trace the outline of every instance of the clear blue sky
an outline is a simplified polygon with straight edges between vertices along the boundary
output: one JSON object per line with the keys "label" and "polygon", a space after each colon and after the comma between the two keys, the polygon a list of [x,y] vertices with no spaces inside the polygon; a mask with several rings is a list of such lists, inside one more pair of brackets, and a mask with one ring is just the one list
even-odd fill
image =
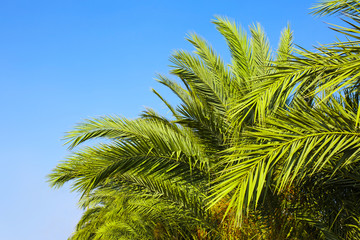
{"label": "clear blue sky", "polygon": [[254,22],[258,21],[264,26],[273,47],[277,46],[280,32],[289,21],[295,34],[295,43],[308,48],[317,43],[328,43],[335,39],[335,33],[328,29],[323,21],[336,22],[334,18],[316,18],[308,14],[308,8],[315,2],[311,0],[294,1],[284,0],[272,1],[264,0],[252,1],[230,0],[136,1],[106,0],[101,1],[83,0],[42,1],[32,0],[2,0],[0,10],[0,104],[1,114],[0,123],[2,136],[0,142],[2,172],[0,176],[1,191],[0,204],[2,208],[0,215],[0,225],[1,239],[12,240],[64,240],[70,235],[81,213],[77,206],[77,194],[69,192],[69,185],[59,190],[51,189],[46,182],[46,176],[68,153],[61,139],[63,134],[83,119],[108,114],[116,114],[132,118],[137,116],[147,105],[162,112],[165,108],[150,91],[151,87],[158,89],[167,96],[166,91],[153,80],[155,73],[167,73],[169,53],[176,49],[191,49],[184,39],[187,33],[195,31],[209,40],[217,51],[228,58],[228,53],[224,42],[211,23],[214,15],[223,15],[233,19],[245,27]]}

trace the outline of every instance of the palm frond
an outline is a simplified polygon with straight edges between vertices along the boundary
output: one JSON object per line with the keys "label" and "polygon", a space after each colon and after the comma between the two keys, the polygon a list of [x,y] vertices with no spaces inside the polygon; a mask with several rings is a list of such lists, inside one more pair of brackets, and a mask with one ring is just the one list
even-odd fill
{"label": "palm frond", "polygon": [[359,8],[360,10],[360,2],[357,0],[322,0],[324,1],[320,1],[312,8],[314,9],[312,13],[312,14],[321,16],[324,15],[330,15],[338,13],[353,14],[358,14],[360,13]]}
{"label": "palm frond", "polygon": [[228,167],[219,178],[219,183],[214,188],[217,201],[228,194],[232,196],[228,209],[235,208],[239,213],[238,217],[241,218],[241,214],[256,206],[268,185],[267,184],[272,178],[276,179],[276,188],[279,193],[292,184],[296,180],[298,184],[305,178],[319,172],[327,166],[331,165],[335,157],[346,154],[346,158],[339,159],[332,171],[334,173],[343,167],[357,162],[357,150],[360,146],[360,134],[355,126],[356,118],[356,113],[344,109],[341,104],[332,99],[329,104],[319,103],[317,108],[312,108],[303,101],[298,100],[292,110],[281,110],[273,117],[267,118],[266,127],[252,127],[242,134],[243,140],[230,150],[232,153],[230,159],[226,159]]}
{"label": "palm frond", "polygon": [[252,62],[251,57],[250,44],[245,31],[239,28],[235,23],[230,21],[229,19],[220,17],[216,17],[213,22],[216,26],[217,30],[221,33],[227,42],[229,47],[232,58],[232,72],[235,76],[237,81],[241,84],[246,84],[246,82],[250,80],[252,73],[253,69],[251,63]]}

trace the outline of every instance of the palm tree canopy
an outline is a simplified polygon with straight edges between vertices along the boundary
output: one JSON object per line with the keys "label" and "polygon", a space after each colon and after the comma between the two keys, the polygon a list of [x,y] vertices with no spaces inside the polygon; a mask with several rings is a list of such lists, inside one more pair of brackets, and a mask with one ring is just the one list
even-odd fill
{"label": "palm tree canopy", "polygon": [[[198,239],[262,239],[360,239],[359,172],[359,118],[359,44],[360,34],[359,2],[355,0],[320,1],[313,10],[316,15],[341,13],[348,27],[332,26],[334,30],[347,36],[350,40],[317,47],[315,52],[293,47],[293,35],[289,26],[282,31],[278,51],[272,51],[263,29],[258,23],[251,26],[249,33],[227,18],[216,17],[213,23],[228,45],[231,56],[230,64],[226,64],[205,39],[194,33],[189,35],[187,40],[196,50],[191,53],[183,50],[175,51],[170,58],[172,75],[179,79],[180,83],[163,75],[157,75],[157,81],[172,91],[181,102],[175,107],[153,89],[153,93],[168,107],[171,117],[162,116],[152,109],[147,109],[137,118],[132,120],[116,116],[108,116],[87,120],[79,124],[66,135],[67,143],[72,152],[68,158],[57,166],[49,176],[51,185],[57,188],[70,181],[73,189],[83,194],[80,201],[85,211],[71,239]],[[100,143],[91,144],[91,139],[99,139]]]}

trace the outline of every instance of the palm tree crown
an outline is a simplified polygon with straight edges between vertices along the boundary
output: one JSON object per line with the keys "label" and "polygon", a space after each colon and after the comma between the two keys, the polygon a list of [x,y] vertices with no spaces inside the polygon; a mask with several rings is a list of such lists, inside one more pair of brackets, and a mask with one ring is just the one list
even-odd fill
{"label": "palm tree crown", "polygon": [[[115,116],[108,116],[88,120],[78,125],[66,135],[68,147],[74,151],[68,158],[57,166],[49,176],[52,186],[59,187],[71,180],[73,189],[82,193],[80,202],[85,211],[71,239],[311,239],[360,239],[360,206],[358,202],[360,173],[358,161],[360,141],[359,122],[359,75],[360,4],[355,0],[321,1],[314,10],[315,14],[325,14],[342,13],[349,27],[333,26],[335,30],[348,36],[350,40],[319,47],[313,52],[302,49],[294,49],[292,33],[289,27],[283,30],[277,51],[273,54],[263,29],[259,24],[251,25],[249,34],[227,18],[217,17],[213,22],[228,44],[231,55],[231,64],[225,64],[208,43],[197,34],[190,34],[187,39],[195,48],[195,52],[177,51],[171,55],[171,73],[182,82],[177,82],[159,74],[157,80],[172,91],[181,100],[177,106],[173,106],[157,92],[153,90],[171,112],[171,118],[163,116],[148,108],[136,119],[132,120]],[[105,139],[102,143],[81,147],[86,141],[97,139]]]}

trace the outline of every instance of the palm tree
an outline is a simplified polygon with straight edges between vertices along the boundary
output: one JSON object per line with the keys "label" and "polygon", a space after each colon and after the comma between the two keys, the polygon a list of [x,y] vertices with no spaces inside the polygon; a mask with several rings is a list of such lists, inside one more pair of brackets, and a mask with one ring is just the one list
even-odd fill
{"label": "palm tree", "polygon": [[[79,148],[80,144],[96,138],[109,139],[103,143],[85,147],[72,152],[68,159],[57,166],[49,176],[52,186],[59,187],[71,180],[73,189],[83,194],[81,199],[85,211],[74,234],[70,239],[119,239],[123,238],[140,239],[215,239],[235,239],[260,238],[266,236],[266,228],[274,224],[259,217],[255,211],[249,214],[242,228],[233,225],[233,213],[226,210],[228,205],[226,198],[230,192],[224,194],[224,201],[219,201],[210,208],[208,207],[211,200],[210,189],[219,172],[225,170],[228,164],[221,160],[229,154],[227,150],[231,147],[233,137],[246,126],[251,126],[263,119],[266,113],[258,111],[256,105],[247,107],[240,127],[232,125],[229,117],[238,101],[255,90],[255,79],[267,74],[274,74],[276,70],[271,68],[273,59],[267,39],[260,25],[255,25],[250,28],[250,37],[232,22],[225,18],[217,18],[214,22],[219,32],[225,37],[230,49],[232,60],[230,65],[226,65],[205,40],[195,34],[190,35],[188,40],[195,48],[195,54],[184,51],[176,51],[169,60],[173,63],[171,73],[181,80],[180,84],[162,75],[158,75],[158,81],[167,87],[180,99],[181,103],[175,108],[154,90],[155,94],[165,103],[172,115],[170,119],[158,114],[153,109],[148,109],[138,118],[134,120],[111,116],[88,120],[80,124],[66,135],[70,149]],[[285,62],[292,49],[292,33],[287,27],[282,34],[276,59]]]}

